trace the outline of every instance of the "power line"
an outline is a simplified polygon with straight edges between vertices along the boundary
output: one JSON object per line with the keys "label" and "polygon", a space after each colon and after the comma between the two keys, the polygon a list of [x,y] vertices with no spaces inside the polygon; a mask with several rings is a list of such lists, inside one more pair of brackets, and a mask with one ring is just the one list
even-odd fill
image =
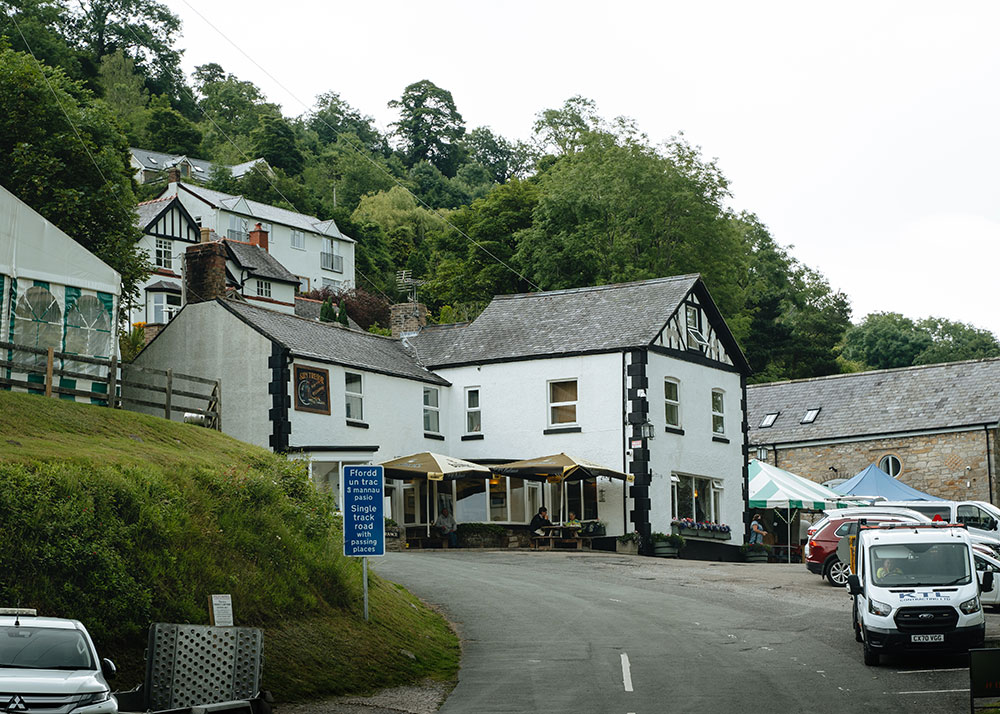
{"label": "power line", "polygon": [[[541,291],[541,288],[528,278],[501,259],[480,243],[449,221],[444,215],[417,196],[404,185],[391,173],[352,143],[349,139],[345,139],[346,143],[359,155],[370,163],[379,171],[385,175],[396,185],[403,189],[418,203],[444,223],[485,253],[498,263],[517,276],[536,290]],[[271,74],[252,57],[203,15],[186,0],[182,0],[186,6],[292,98],[308,110],[309,106],[293,93]],[[343,135],[318,114],[317,118],[339,138]]]}

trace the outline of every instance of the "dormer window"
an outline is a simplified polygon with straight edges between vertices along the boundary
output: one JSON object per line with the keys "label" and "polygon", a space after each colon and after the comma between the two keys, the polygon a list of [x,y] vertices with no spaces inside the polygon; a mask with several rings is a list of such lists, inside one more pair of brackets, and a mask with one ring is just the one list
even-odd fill
{"label": "dormer window", "polygon": [[760,424],[758,428],[767,428],[771,427],[774,423],[780,412],[773,412],[765,415]]}
{"label": "dormer window", "polygon": [[803,424],[809,424],[813,423],[816,419],[822,408],[810,408],[812,409],[807,409],[800,423]]}

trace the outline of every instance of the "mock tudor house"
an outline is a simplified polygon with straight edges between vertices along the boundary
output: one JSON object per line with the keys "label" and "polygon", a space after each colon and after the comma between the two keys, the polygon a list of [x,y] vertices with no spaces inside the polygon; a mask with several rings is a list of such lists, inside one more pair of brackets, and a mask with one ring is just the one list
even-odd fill
{"label": "mock tudor house", "polygon": [[140,246],[148,256],[153,267],[151,275],[141,287],[140,302],[131,309],[130,322],[147,324],[147,332],[152,334],[175,315],[184,303],[183,280],[183,257],[186,247],[208,240],[222,240],[228,245],[232,288],[249,299],[269,304],[278,311],[318,314],[318,305],[295,297],[297,292],[306,292],[315,287],[339,288],[352,286],[354,282],[354,241],[340,232],[333,220],[328,221],[191,185],[171,182],[160,197],[138,204],[136,221],[142,232]]}
{"label": "mock tudor house", "polygon": [[[37,349],[51,348],[65,355],[57,366],[78,374],[72,377],[60,376],[55,387],[107,394],[108,367],[71,359],[69,354],[108,360],[118,352],[114,329],[122,279],[118,273],[7,190],[0,186],[0,342],[14,344],[13,348],[0,349],[2,359],[29,369],[3,367],[0,376],[23,383],[44,383],[47,356],[16,349],[21,345]],[[70,393],[58,393],[61,399],[83,399]],[[2,388],[12,388],[8,382]]]}
{"label": "mock tudor house", "polygon": [[997,495],[996,468],[997,429],[1000,422],[1000,359],[984,359],[839,375],[749,386],[747,393],[750,455],[821,483],[853,476],[871,463],[918,490],[947,499],[995,501]]}
{"label": "mock tudor house", "polygon": [[[748,365],[698,275],[581,289],[498,297],[470,325],[420,326],[427,311],[414,303],[393,308],[411,322],[400,340],[268,310],[246,301],[225,299],[225,247],[214,241],[188,248],[188,303],[138,357],[135,364],[224,379],[222,429],[237,438],[308,460],[313,480],[336,493],[343,465],[376,463],[419,451],[434,451],[490,464],[562,452],[596,461],[634,475],[635,484],[599,479],[568,486],[564,503],[583,518],[603,520],[609,533],[669,531],[671,518],[686,517],[731,525],[733,544],[742,543],[745,471],[744,388]],[[558,517],[561,499],[554,486],[509,477],[436,483],[419,480],[386,484],[393,517],[404,526],[432,523],[443,506],[450,506],[460,521],[524,525],[542,503]]]}
{"label": "mock tudor house", "polygon": [[[211,177],[212,171],[217,165],[205,160],[184,155],[163,153],[135,147],[130,147],[130,164],[134,172],[135,179],[140,185],[167,181],[170,170],[175,169],[186,180],[204,183]],[[237,165],[225,166],[236,180],[241,178],[255,166],[260,165],[267,170],[271,170],[264,158],[257,158]]]}

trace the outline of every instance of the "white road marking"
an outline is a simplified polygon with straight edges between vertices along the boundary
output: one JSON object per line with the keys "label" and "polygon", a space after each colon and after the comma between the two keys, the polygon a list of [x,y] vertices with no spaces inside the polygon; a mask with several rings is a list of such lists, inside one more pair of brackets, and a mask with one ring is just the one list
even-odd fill
{"label": "white road marking", "polygon": [[968,688],[963,689],[935,690],[924,690],[906,691],[896,692],[897,695],[927,694],[948,693],[969,692]]}
{"label": "white road marking", "polygon": [[964,667],[962,668],[934,669],[917,670],[897,671],[896,674],[914,674],[918,673],[922,674],[927,673],[944,672],[961,671],[965,671],[969,668]]}
{"label": "white road marking", "polygon": [[610,601],[620,603],[622,602],[622,600],[613,598],[609,598]]}
{"label": "white road marking", "polygon": [[624,691],[629,692],[634,691],[631,677],[629,660],[627,654],[623,652],[621,655],[621,661],[623,676]]}

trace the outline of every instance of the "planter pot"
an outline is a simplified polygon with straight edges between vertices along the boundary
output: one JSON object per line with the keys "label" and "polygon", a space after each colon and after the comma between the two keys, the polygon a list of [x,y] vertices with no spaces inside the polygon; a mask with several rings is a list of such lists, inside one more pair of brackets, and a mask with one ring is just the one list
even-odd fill
{"label": "planter pot", "polygon": [[638,542],[629,542],[623,543],[619,541],[616,541],[616,552],[620,554],[638,555]]}
{"label": "planter pot", "polygon": [[662,542],[657,542],[653,544],[653,555],[656,557],[671,557],[675,558],[678,557],[679,551],[678,547],[668,543]]}
{"label": "planter pot", "polygon": [[745,562],[768,562],[768,557],[769,557],[767,552],[759,552],[755,553],[744,553],[743,556]]}

